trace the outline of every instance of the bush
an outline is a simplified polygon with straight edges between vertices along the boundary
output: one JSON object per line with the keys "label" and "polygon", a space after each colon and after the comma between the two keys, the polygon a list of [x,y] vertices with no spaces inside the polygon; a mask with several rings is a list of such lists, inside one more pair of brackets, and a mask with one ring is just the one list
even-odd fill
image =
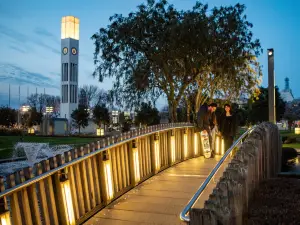
{"label": "bush", "polygon": [[283,168],[287,166],[289,166],[295,162],[293,162],[298,156],[298,155],[297,151],[293,148],[287,147],[283,147],[282,150],[282,166]]}
{"label": "bush", "polygon": [[284,144],[296,143],[297,139],[296,141],[296,137],[290,136],[292,137],[287,137],[287,138],[284,142]]}
{"label": "bush", "polygon": [[286,136],[282,136],[281,139],[282,137],[282,142],[285,143],[285,141],[289,138]]}
{"label": "bush", "polygon": [[0,136],[21,136],[23,132],[21,129],[16,128],[12,128],[0,127]]}

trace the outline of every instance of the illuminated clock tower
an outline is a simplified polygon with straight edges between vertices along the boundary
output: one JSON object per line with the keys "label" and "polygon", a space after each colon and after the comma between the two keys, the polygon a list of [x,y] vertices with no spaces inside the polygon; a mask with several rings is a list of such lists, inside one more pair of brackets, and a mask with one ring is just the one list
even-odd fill
{"label": "illuminated clock tower", "polygon": [[71,123],[71,114],[78,106],[78,69],[79,37],[79,19],[73,16],[67,16],[62,18],[61,29],[61,93],[60,116],[62,118],[66,118]]}

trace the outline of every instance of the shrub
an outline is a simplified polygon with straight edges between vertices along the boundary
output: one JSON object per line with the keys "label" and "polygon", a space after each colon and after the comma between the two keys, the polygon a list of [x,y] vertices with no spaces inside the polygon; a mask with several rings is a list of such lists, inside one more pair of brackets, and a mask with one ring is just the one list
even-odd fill
{"label": "shrub", "polygon": [[287,137],[287,138],[284,142],[285,144],[296,143],[296,137],[290,136],[292,137]]}
{"label": "shrub", "polygon": [[22,135],[23,131],[20,129],[16,128],[12,128],[0,127],[0,136],[18,136]]}
{"label": "shrub", "polygon": [[293,148],[287,147],[283,147],[282,150],[282,167],[285,167],[290,165],[294,163],[293,161],[298,157],[298,155],[297,151]]}

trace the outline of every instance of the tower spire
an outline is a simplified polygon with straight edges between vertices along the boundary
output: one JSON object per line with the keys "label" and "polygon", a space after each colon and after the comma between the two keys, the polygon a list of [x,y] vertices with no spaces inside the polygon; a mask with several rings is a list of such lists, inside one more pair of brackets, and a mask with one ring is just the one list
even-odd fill
{"label": "tower spire", "polygon": [[286,91],[290,90],[289,83],[289,79],[287,76],[285,79],[285,91]]}

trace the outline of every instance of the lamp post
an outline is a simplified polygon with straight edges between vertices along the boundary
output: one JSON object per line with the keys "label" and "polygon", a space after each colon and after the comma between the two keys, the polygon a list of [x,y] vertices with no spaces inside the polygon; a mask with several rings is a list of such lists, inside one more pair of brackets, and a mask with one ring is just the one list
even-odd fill
{"label": "lamp post", "polygon": [[268,100],[269,118],[269,122],[276,123],[276,119],[275,94],[275,86],[274,67],[274,49],[270,48],[272,49],[268,49]]}

